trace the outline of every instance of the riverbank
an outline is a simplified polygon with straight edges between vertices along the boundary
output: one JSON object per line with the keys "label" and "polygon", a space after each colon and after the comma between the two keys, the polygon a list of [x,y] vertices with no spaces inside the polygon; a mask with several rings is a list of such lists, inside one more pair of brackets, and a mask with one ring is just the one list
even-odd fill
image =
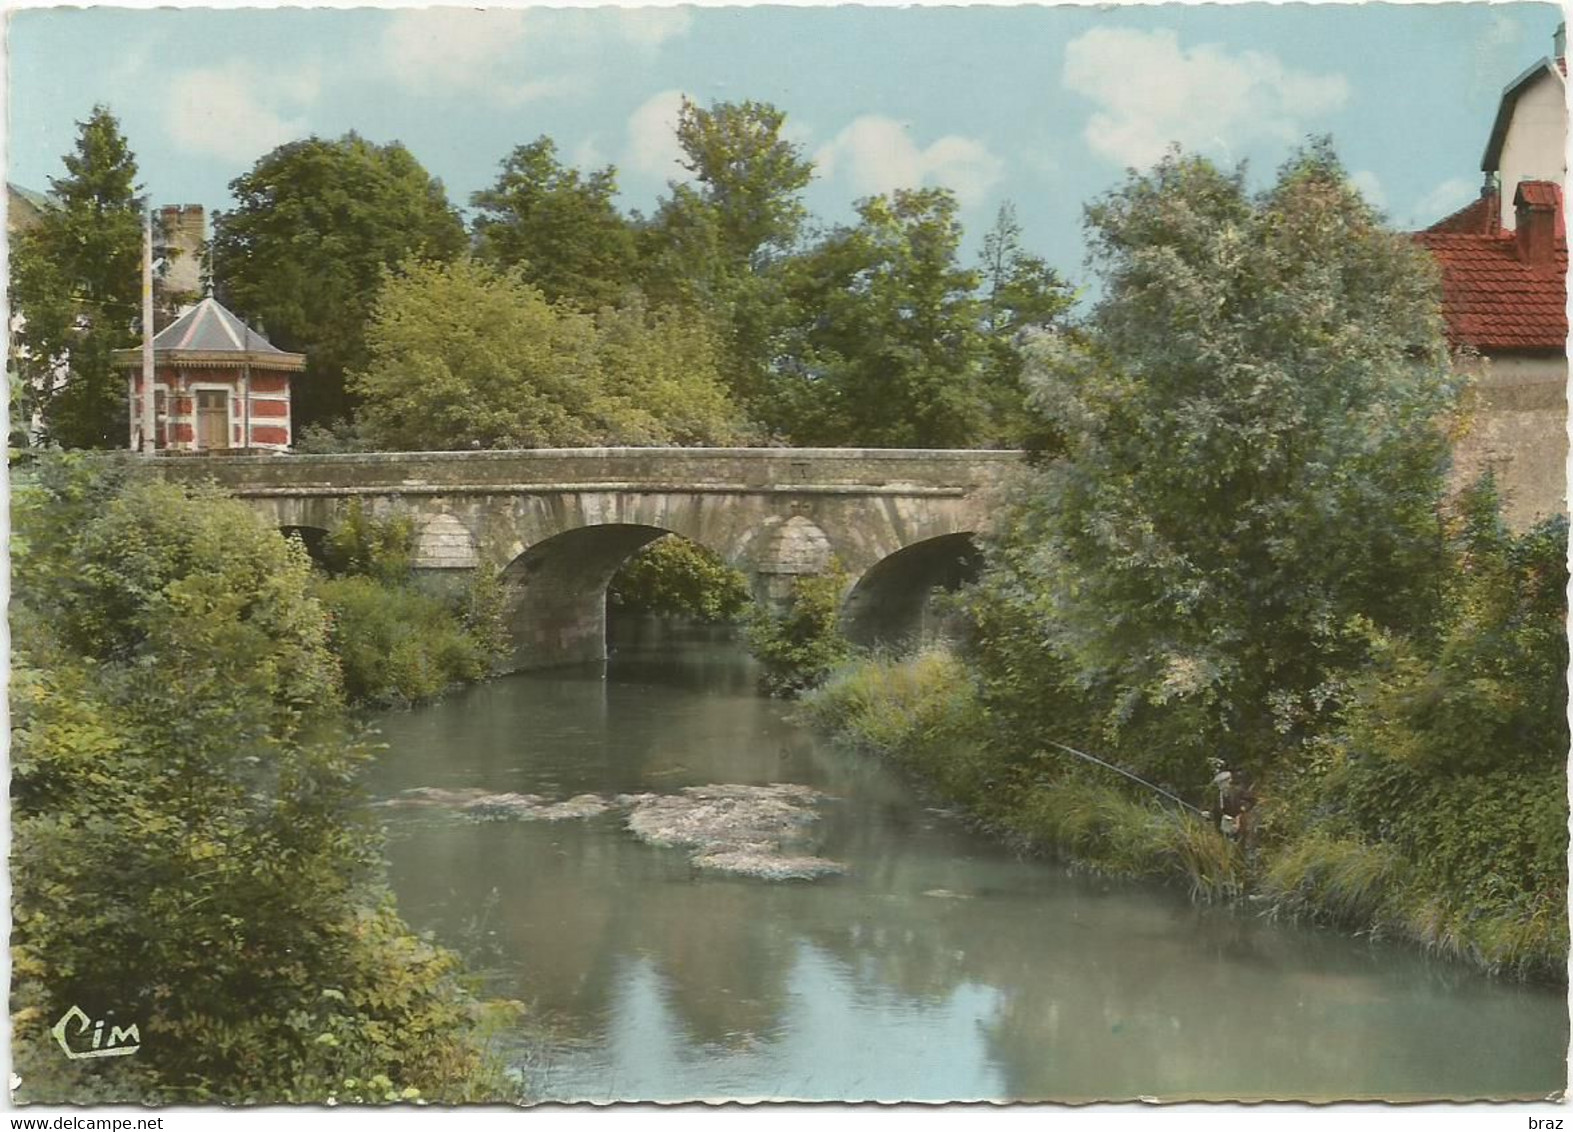
{"label": "riverbank", "polygon": [[[1327,787],[1343,769],[1334,761],[1260,788],[1248,834],[1227,838],[1200,817],[1155,795],[1124,789],[1113,774],[1052,750],[1011,750],[996,736],[962,661],[946,652],[927,652],[902,661],[866,660],[845,666],[800,702],[803,720],[844,743],[896,764],[949,804],[961,806],[975,824],[1025,851],[1053,856],[1077,868],[1123,878],[1156,878],[1187,886],[1195,900],[1248,900],[1266,915],[1311,919],[1373,937],[1402,938],[1487,972],[1540,981],[1565,981],[1568,942],[1565,885],[1511,871],[1525,854],[1520,843],[1555,827],[1556,813],[1566,813],[1554,774],[1531,796],[1518,781],[1510,785],[1524,795],[1519,813],[1488,828],[1493,833],[1464,851],[1502,864],[1487,902],[1466,902],[1435,882],[1437,871],[1388,842],[1354,836],[1339,819],[1336,791]],[[1460,792],[1417,796],[1415,823],[1438,827],[1460,816],[1450,805]],[[1500,782],[1482,781],[1466,792],[1476,801],[1501,795]]]}

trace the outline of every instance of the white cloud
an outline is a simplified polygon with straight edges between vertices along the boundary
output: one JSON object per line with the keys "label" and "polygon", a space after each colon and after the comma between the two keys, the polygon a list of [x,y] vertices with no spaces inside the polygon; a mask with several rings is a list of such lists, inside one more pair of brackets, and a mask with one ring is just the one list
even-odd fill
{"label": "white cloud", "polygon": [[1158,160],[1172,141],[1189,150],[1224,149],[1261,140],[1295,141],[1320,117],[1343,106],[1349,95],[1348,81],[1340,74],[1315,74],[1288,69],[1276,56],[1252,50],[1231,55],[1215,44],[1182,49],[1175,32],[1096,28],[1067,44],[1062,85],[1098,104],[1083,133],[1090,147],[1099,155],[1122,164],[1144,167]]}
{"label": "white cloud", "polygon": [[1448,216],[1476,198],[1480,192],[1480,181],[1463,178],[1451,178],[1439,184],[1417,202],[1411,212],[1408,226],[1419,227],[1429,226]]}
{"label": "white cloud", "polygon": [[[619,10],[533,12],[518,8],[444,8],[404,9],[394,13],[377,47],[377,67],[418,93],[450,92],[481,96],[501,105],[514,105],[584,86],[584,74],[560,56],[604,58],[628,48],[651,53],[669,40],[688,33],[693,19],[689,10],[669,7]],[[551,75],[541,73],[547,64],[532,51],[538,28],[545,28],[554,53]]]}
{"label": "white cloud", "polygon": [[320,77],[312,70],[284,74],[266,73],[248,63],[232,61],[180,73],[168,81],[164,125],[175,145],[188,152],[216,156],[229,162],[248,163],[279,145],[306,135],[310,131],[303,116],[286,116],[285,106],[298,110],[316,100]]}
{"label": "white cloud", "polygon": [[1352,174],[1349,178],[1350,183],[1357,189],[1368,205],[1381,211],[1387,207],[1387,199],[1385,191],[1377,174],[1370,170],[1361,170]]}
{"label": "white cloud", "polygon": [[677,180],[685,180],[689,173],[680,165],[684,155],[675,133],[684,96],[683,91],[672,89],[653,95],[631,114],[627,122],[628,145],[626,165],[639,172]]}
{"label": "white cloud", "polygon": [[560,92],[564,81],[552,78],[525,80],[518,77],[525,57],[527,12],[517,9],[493,8],[482,10],[446,8],[404,9],[394,13],[380,43],[380,58],[400,83],[421,94],[448,91],[482,95],[507,106]]}
{"label": "white cloud", "polygon": [[691,10],[685,7],[640,7],[620,11],[615,17],[603,16],[611,19],[616,34],[634,46],[652,50],[659,47],[667,41],[688,34],[692,21]]}
{"label": "white cloud", "polygon": [[854,120],[813,156],[819,173],[827,179],[840,176],[859,194],[875,194],[924,185],[940,185],[952,189],[963,204],[976,202],[1000,179],[1004,163],[977,140],[950,134],[921,149],[912,139],[907,126],[890,118],[870,114]]}

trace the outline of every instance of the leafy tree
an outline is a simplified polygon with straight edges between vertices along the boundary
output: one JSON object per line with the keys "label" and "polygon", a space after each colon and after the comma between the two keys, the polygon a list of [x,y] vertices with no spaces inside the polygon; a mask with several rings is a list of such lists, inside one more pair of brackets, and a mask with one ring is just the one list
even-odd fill
{"label": "leafy tree", "polygon": [[1448,446],[1440,421],[1457,394],[1440,325],[1433,265],[1407,239],[1385,230],[1351,187],[1327,143],[1318,143],[1285,165],[1273,187],[1252,198],[1238,173],[1174,153],[1088,208],[1087,222],[1104,295],[1082,328],[1038,342],[1030,375],[1038,407],[1065,442],[1066,456],[1036,474],[1003,543],[996,543],[982,599],[1005,605],[981,615],[1025,627],[1049,663],[1041,682],[1019,656],[993,659],[995,706],[999,711],[1097,721],[1086,738],[1188,790],[1209,780],[1208,758],[1257,770],[1324,727],[1340,704],[1340,676],[1365,661],[1369,625],[1411,630],[1434,622],[1440,561],[1438,511]]}
{"label": "leafy tree", "polygon": [[693,618],[707,622],[735,622],[752,601],[746,577],[704,547],[677,536],[665,536],[638,550],[619,571],[608,588],[608,605],[631,612]]}
{"label": "leafy tree", "polygon": [[721,441],[733,436],[735,413],[718,380],[711,341],[705,329],[668,312],[647,313],[639,304],[594,317],[552,304],[519,277],[467,260],[448,265],[416,264],[386,281],[369,334],[370,364],[352,378],[352,388],[364,398],[359,427],[376,445],[402,449],[506,448],[608,443],[665,444]]}
{"label": "leafy tree", "polygon": [[718,103],[707,109],[684,99],[676,132],[695,184],[675,184],[641,234],[645,289],[659,303],[681,302],[705,312],[723,345],[723,373],[733,396],[756,416],[780,335],[788,319],[781,267],[795,248],[807,213],[799,196],[812,177],[813,165],[802,156],[800,147],[782,137],[786,114],[765,102]]}
{"label": "leafy tree", "polygon": [[12,412],[41,414],[46,440],[71,448],[118,448],[126,446],[129,421],[125,376],[112,365],[112,351],[134,344],[139,323],[141,287],[142,203],[136,194],[136,162],[109,108],[98,105],[80,127],[74,151],[63,158],[68,175],[50,182],[59,207],[44,209],[36,225],[13,236],[10,270],[10,304],[24,321],[14,335],[10,360],[19,377]]}
{"label": "leafy tree", "polygon": [[410,257],[449,261],[465,250],[465,229],[441,186],[399,142],[379,146],[351,133],[335,141],[312,137],[276,148],[230,185],[238,207],[216,218],[211,260],[219,298],[243,316],[259,322],[275,346],[307,354],[307,371],[296,387],[296,424],[320,424],[349,412],[345,374],[367,362],[365,329],[384,272]]}
{"label": "leafy tree", "polygon": [[[806,214],[798,195],[812,178],[812,164],[802,158],[800,147],[782,137],[786,114],[765,102],[719,103],[707,110],[684,98],[676,132],[685,156],[684,165],[699,182],[698,201],[715,216],[726,267],[757,266],[792,250]],[[676,199],[688,195],[683,186]]]}
{"label": "leafy tree", "polygon": [[397,916],[380,874],[380,848],[355,782],[369,749],[344,731],[324,609],[309,595],[306,555],[232,499],[148,481],[125,484],[115,470],[67,462],[46,465],[14,495],[13,838],[13,1048],[31,1100],[80,1101],[82,1079],[61,1066],[47,1028],[71,1006],[139,1028],[142,1046],[136,1057],[94,1063],[87,1096],[139,1101],[323,1101],[357,1082],[379,1079],[374,1098],[422,1095],[464,1099],[485,1082],[469,1002],[456,983],[455,959],[416,938]]}
{"label": "leafy tree", "polygon": [[983,384],[989,399],[994,441],[1008,445],[1025,445],[1037,451],[1056,448],[1056,441],[1044,432],[1042,424],[1027,409],[1023,377],[1026,361],[1026,345],[1032,335],[1056,327],[1074,301],[1070,286],[1040,257],[1031,254],[1023,247],[1013,204],[1006,202],[999,207],[994,226],[984,236],[980,258],[982,327],[989,356]]}
{"label": "leafy tree", "polygon": [[797,341],[800,372],[779,377],[778,393],[794,439],[811,444],[860,444],[885,447],[964,447],[989,437],[992,405],[985,385],[988,357],[976,289],[978,274],[957,264],[961,234],[954,195],[943,189],[926,189],[870,198],[858,203],[859,224],[836,232],[794,266],[794,298],[804,320]]}
{"label": "leafy tree", "polygon": [[636,295],[621,308],[603,308],[595,317],[595,358],[606,403],[599,416],[599,442],[650,445],[672,444],[691,445],[742,443],[749,434],[739,421],[740,415],[722,380],[722,352],[707,324],[687,317],[679,308],[650,309]]}
{"label": "leafy tree", "polygon": [[634,228],[617,212],[614,200],[617,190],[615,169],[611,166],[583,175],[558,163],[554,141],[546,137],[516,148],[503,163],[496,185],[472,195],[471,202],[480,212],[474,224],[477,258],[497,266],[516,269],[551,301],[567,300],[588,311],[617,303],[634,283],[636,263]]}

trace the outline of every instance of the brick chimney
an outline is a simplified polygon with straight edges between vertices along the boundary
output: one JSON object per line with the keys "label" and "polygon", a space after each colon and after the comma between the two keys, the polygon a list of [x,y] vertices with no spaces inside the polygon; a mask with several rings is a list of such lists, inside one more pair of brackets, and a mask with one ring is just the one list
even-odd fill
{"label": "brick chimney", "polygon": [[1523,181],[1519,185],[1514,198],[1516,227],[1515,235],[1518,258],[1525,264],[1533,267],[1554,268],[1556,263],[1556,243],[1561,227],[1561,187],[1550,181]]}
{"label": "brick chimney", "polygon": [[202,246],[205,234],[205,218],[203,205],[189,204],[184,206],[166,205],[160,209],[160,219],[165,243],[172,253],[172,259],[163,282],[163,290],[168,294],[188,297],[192,302],[201,297],[200,275]]}

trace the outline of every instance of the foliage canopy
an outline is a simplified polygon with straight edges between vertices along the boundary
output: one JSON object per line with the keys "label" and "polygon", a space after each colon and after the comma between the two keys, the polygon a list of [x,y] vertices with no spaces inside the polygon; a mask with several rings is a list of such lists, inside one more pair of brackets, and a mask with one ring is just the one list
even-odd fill
{"label": "foliage canopy", "polygon": [[110,110],[99,104],[79,127],[74,151],[64,157],[67,176],[50,180],[56,206],[43,209],[34,227],[14,233],[10,256],[10,306],[25,321],[15,331],[11,363],[18,371],[12,404],[13,426],[24,425],[35,411],[41,418],[45,442],[76,448],[118,448],[126,445],[128,416],[124,374],[113,367],[111,352],[132,345],[140,325],[142,202],[136,194],[137,163]]}
{"label": "foliage canopy", "polygon": [[737,432],[737,415],[718,379],[713,341],[703,327],[671,311],[646,311],[640,303],[592,315],[548,303],[544,295],[519,277],[467,259],[450,264],[413,263],[386,281],[369,328],[369,364],[352,376],[351,387],[365,399],[360,425],[375,445],[411,450],[562,446],[605,443],[642,444],[724,442]]}
{"label": "foliage canopy", "polygon": [[[13,837],[13,1018],[16,1062],[34,1100],[321,1101],[344,1089],[343,1080],[381,1078],[391,1090],[462,1099],[485,1078],[469,1002],[457,984],[455,959],[419,939],[398,919],[382,879],[378,836],[367,822],[355,773],[370,751],[343,728],[336,665],[327,645],[327,617],[308,589],[310,567],[302,548],[259,523],[239,502],[154,482],[122,483],[114,468],[46,460],[14,497]],[[143,1043],[137,1057],[96,1063],[88,1076],[62,1065],[47,1028],[73,1004],[95,1017],[138,1026]]]}
{"label": "foliage canopy", "polygon": [[[1242,172],[1224,173],[1203,159],[1173,154],[1087,208],[1087,225],[1105,291],[1084,326],[1038,342],[1028,371],[1035,405],[1065,444],[1065,456],[1036,473],[994,555],[979,600],[983,620],[1019,625],[1045,655],[1037,677],[1006,656],[985,658],[994,693],[1038,719],[1046,712],[1096,719],[1096,740],[1140,763],[1166,752],[1156,771],[1186,790],[1208,781],[1208,758],[1257,769],[1319,728],[1339,705],[1339,677],[1366,657],[1369,625],[1410,629],[1431,624],[1436,613],[1441,499],[1448,447],[1443,422],[1458,392],[1442,336],[1434,270],[1422,249],[1383,227],[1355,192],[1325,142],[1291,159],[1267,191],[1248,194]],[[1057,686],[1060,695],[1045,698],[1040,680]]]}
{"label": "foliage canopy", "polygon": [[218,298],[255,325],[259,323],[275,346],[307,354],[307,373],[294,385],[296,425],[320,424],[348,412],[343,375],[367,362],[365,329],[384,271],[411,257],[445,262],[459,255],[467,245],[463,226],[442,187],[399,142],[377,145],[352,132],[336,140],[311,137],[277,147],[229,185],[238,206],[214,219],[212,266]]}

